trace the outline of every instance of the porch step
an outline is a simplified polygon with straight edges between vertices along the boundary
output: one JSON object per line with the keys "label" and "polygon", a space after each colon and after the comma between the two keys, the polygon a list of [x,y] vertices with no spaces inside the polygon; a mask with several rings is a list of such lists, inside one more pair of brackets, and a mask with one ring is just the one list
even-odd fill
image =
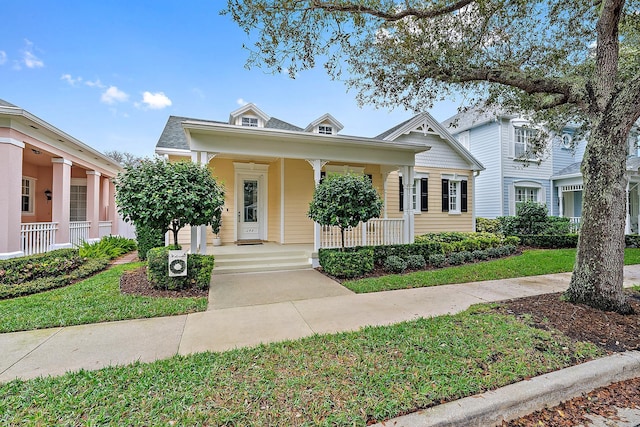
{"label": "porch step", "polygon": [[266,250],[258,252],[254,251],[250,253],[228,253],[215,255],[214,274],[270,271],[287,270],[304,269],[311,268],[311,264],[309,260],[310,254],[306,251],[279,251],[275,252]]}

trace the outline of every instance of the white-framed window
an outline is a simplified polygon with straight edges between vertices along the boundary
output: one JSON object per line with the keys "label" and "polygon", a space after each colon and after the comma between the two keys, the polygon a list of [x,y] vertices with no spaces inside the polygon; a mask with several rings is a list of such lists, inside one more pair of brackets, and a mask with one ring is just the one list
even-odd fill
{"label": "white-framed window", "polygon": [[87,221],[87,188],[86,184],[82,185],[74,185],[73,182],[70,188],[70,221]]}
{"label": "white-framed window", "polygon": [[241,124],[242,126],[251,127],[258,127],[258,118],[256,117],[243,116],[241,120]]}
{"label": "white-framed window", "polygon": [[521,187],[515,186],[515,199],[516,205],[520,203],[532,201],[530,202],[539,202],[539,189],[530,187]]}
{"label": "white-framed window", "polygon": [[535,181],[519,180],[514,182],[508,187],[509,197],[509,215],[516,215],[518,205],[525,202],[535,202],[540,204],[545,203],[546,197],[546,192],[545,187]]}
{"label": "white-framed window", "polygon": [[531,158],[535,157],[532,151],[534,147],[533,142],[535,138],[537,133],[536,129],[524,127],[514,127],[514,153],[516,158]]}
{"label": "white-framed window", "polygon": [[443,175],[442,182],[442,211],[452,214],[460,214],[468,211],[468,185],[466,177],[455,175]]}
{"label": "white-framed window", "polygon": [[321,134],[326,134],[328,135],[333,134],[333,127],[330,125],[319,125],[318,128],[318,133]]}
{"label": "white-framed window", "polygon": [[[428,212],[428,174],[422,173],[417,173],[410,188],[411,194],[411,205],[413,213]],[[402,175],[399,175],[399,211],[404,211],[404,192],[403,179]]]}
{"label": "white-framed window", "polygon": [[34,213],[35,184],[35,179],[28,177],[23,177],[21,185],[21,213],[25,215],[33,215]]}

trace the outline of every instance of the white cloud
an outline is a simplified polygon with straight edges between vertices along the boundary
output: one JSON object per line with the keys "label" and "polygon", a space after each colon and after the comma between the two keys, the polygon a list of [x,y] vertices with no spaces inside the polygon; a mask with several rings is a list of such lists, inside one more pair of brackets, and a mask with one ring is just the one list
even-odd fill
{"label": "white cloud", "polygon": [[238,98],[236,101],[237,104],[241,106],[247,105],[249,103],[242,98]]}
{"label": "white cloud", "polygon": [[110,86],[101,96],[101,101],[107,104],[112,105],[118,102],[123,102],[128,101],[129,95],[124,92],[120,90],[115,86]]}
{"label": "white cloud", "polygon": [[95,81],[91,81],[89,80],[85,81],[85,85],[89,86],[90,87],[105,88],[106,86],[99,80],[101,79],[96,79]]}
{"label": "white cloud", "polygon": [[31,68],[40,68],[44,67],[44,62],[36,56],[33,52],[34,44],[30,40],[26,39],[25,40],[26,47],[22,50],[23,56],[23,61],[26,67]]}
{"label": "white cloud", "polygon": [[162,92],[150,93],[152,92],[145,91],[143,94],[143,98],[142,103],[147,105],[146,106],[151,109],[162,109],[172,105],[172,101]]}
{"label": "white cloud", "polygon": [[63,74],[60,79],[66,81],[69,85],[74,86],[75,86],[83,80],[82,77],[78,77],[74,79],[70,74]]}
{"label": "white cloud", "polygon": [[7,55],[5,51],[0,51],[0,65],[2,65],[6,63],[7,59]]}

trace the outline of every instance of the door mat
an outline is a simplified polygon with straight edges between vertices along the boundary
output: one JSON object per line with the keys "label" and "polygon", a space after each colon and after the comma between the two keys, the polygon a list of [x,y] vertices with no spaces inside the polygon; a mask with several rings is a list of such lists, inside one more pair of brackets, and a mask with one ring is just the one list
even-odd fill
{"label": "door mat", "polygon": [[260,240],[240,240],[235,243],[239,246],[248,245],[261,245],[264,243]]}

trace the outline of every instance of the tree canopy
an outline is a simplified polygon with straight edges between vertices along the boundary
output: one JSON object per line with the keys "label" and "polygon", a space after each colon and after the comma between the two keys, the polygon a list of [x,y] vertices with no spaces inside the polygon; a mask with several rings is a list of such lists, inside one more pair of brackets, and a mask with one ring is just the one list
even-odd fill
{"label": "tree canopy", "polygon": [[172,163],[160,158],[154,159],[144,159],[137,163],[125,166],[125,170],[117,175],[116,182],[116,202],[119,211],[125,220],[165,232],[171,230],[176,246],[178,231],[184,226],[210,225],[224,203],[224,189],[213,177],[207,167],[188,161],[183,161]]}
{"label": "tree canopy", "polygon": [[343,175],[337,174],[329,174],[316,188],[309,206],[308,217],[322,225],[339,227],[341,231],[342,248],[344,248],[344,229],[351,227],[355,227],[361,222],[366,222],[371,219],[379,216],[382,206],[382,201],[368,177],[363,175],[347,174]]}
{"label": "tree canopy", "polygon": [[300,71],[322,63],[331,77],[344,78],[350,87],[356,88],[359,102],[388,107],[401,106],[418,111],[430,108],[436,101],[462,92],[470,106],[480,102],[527,114],[550,130],[560,130],[570,122],[579,127],[589,137],[582,167],[584,183],[584,205],[576,266],[567,296],[571,301],[582,302],[601,308],[627,312],[631,309],[622,291],[624,235],[626,215],[626,161],[630,131],[640,115],[640,0],[260,0],[229,0],[226,12],[255,40],[247,64],[264,66],[276,72],[286,71],[293,77]]}

